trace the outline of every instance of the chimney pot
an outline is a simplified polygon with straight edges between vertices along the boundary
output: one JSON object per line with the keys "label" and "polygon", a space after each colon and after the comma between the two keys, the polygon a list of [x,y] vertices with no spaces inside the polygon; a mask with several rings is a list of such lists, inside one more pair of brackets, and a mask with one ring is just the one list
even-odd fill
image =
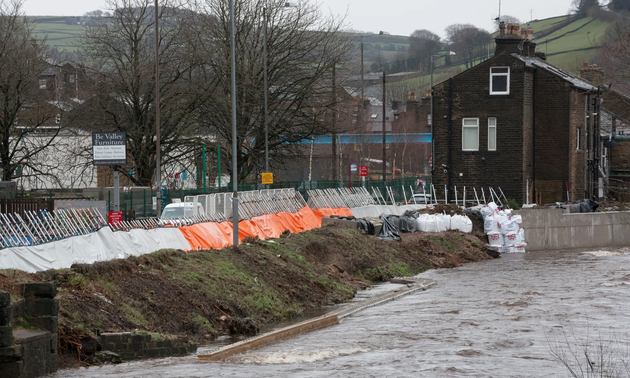
{"label": "chimney pot", "polygon": [[499,28],[500,34],[498,35],[503,36],[505,35],[505,23],[504,21],[500,21],[499,24]]}
{"label": "chimney pot", "polygon": [[529,41],[533,41],[533,27],[532,29],[531,27],[527,29],[528,36],[527,37]]}
{"label": "chimney pot", "polygon": [[524,28],[522,28],[521,31],[521,39],[526,39],[527,37],[527,30]]}
{"label": "chimney pot", "polygon": [[586,62],[583,63],[583,68],[588,68],[588,63]]}

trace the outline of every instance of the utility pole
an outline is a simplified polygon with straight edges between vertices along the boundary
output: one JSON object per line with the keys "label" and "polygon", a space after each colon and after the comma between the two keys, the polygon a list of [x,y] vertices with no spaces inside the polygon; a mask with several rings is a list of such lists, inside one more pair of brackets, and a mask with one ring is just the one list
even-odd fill
{"label": "utility pole", "polygon": [[384,184],[385,186],[386,180],[386,71],[383,71],[382,92],[383,90],[382,99],[382,146],[383,150],[382,157],[382,173]]}
{"label": "utility pole", "polygon": [[161,182],[161,168],[160,145],[160,130],[161,126],[160,119],[160,93],[159,70],[159,26],[158,21],[159,17],[158,8],[158,0],[155,0],[154,12],[155,16],[155,47],[156,69],[156,124],[156,183],[157,187],[156,200],[156,216],[159,218],[161,214],[161,208],[162,200],[161,191],[162,187]]}
{"label": "utility pole", "polygon": [[336,89],[335,91],[336,83],[336,61],[332,69],[332,114],[331,118],[332,138],[332,181],[336,180],[337,176],[337,170],[336,163],[337,155],[336,127]]}

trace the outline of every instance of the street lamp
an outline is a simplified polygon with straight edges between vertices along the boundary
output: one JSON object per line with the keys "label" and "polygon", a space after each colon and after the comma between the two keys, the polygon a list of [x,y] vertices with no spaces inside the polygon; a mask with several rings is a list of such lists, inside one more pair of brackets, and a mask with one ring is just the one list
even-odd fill
{"label": "street lamp", "polygon": [[[361,165],[364,165],[364,134],[365,136],[364,117],[364,46],[363,41],[364,35],[360,35],[360,44],[361,66],[361,82],[360,115],[361,139],[361,152],[360,159]],[[386,33],[383,31],[379,31],[380,36]],[[365,180],[364,176],[362,180]]]}
{"label": "street lamp", "polygon": [[[267,46],[267,29],[268,23],[267,14],[267,8],[263,6],[263,65],[264,63],[263,72],[263,76],[264,84],[263,82],[264,92],[264,121],[265,143],[265,172],[270,172],[269,161],[268,134],[268,87]],[[297,5],[289,2],[285,2],[283,6],[284,8],[297,7]]]}
{"label": "street lamp", "polygon": [[236,107],[236,80],[235,47],[235,33],[234,0],[230,0],[231,41],[231,86],[232,94],[231,98],[232,106],[232,168],[233,194],[233,211],[232,215],[233,235],[233,245],[237,246],[239,242],[238,221],[239,223],[238,207],[237,160],[237,140]]}
{"label": "street lamp", "polygon": [[161,194],[161,178],[160,136],[160,94],[159,71],[159,30],[158,21],[159,17],[158,10],[158,0],[155,0],[154,10],[155,18],[155,47],[156,69],[156,147],[156,182],[157,186],[156,201],[156,216],[159,218],[161,214],[161,205],[162,201]]}
{"label": "street lamp", "polygon": [[434,122],[433,111],[433,79],[434,57],[454,56],[456,53],[452,51],[447,52],[449,53],[437,54],[431,55],[431,60],[430,75],[431,79],[430,88],[430,108],[431,130],[431,158],[434,162],[434,143],[433,126]]}

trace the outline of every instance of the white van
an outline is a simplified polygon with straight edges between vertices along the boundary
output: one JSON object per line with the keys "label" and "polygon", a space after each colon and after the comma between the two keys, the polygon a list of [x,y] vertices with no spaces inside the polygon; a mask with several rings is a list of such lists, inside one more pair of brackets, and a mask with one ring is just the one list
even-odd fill
{"label": "white van", "polygon": [[178,203],[171,203],[165,206],[160,219],[180,219],[187,218],[198,215],[206,215],[202,205],[198,202],[195,210],[193,202],[180,202]]}

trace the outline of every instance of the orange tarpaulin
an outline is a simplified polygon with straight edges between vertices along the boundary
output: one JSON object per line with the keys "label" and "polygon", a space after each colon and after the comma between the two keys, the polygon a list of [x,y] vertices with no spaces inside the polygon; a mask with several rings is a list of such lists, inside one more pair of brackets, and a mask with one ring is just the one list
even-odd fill
{"label": "orange tarpaulin", "polygon": [[[249,236],[261,239],[277,238],[286,230],[296,233],[321,227],[321,218],[332,215],[351,216],[351,211],[347,208],[341,208],[337,209],[325,208],[314,210],[307,206],[295,213],[288,213],[268,214],[239,222],[239,242]],[[225,222],[217,223],[210,222],[178,227],[193,250],[204,249],[218,249],[232,245],[232,222]]]}

